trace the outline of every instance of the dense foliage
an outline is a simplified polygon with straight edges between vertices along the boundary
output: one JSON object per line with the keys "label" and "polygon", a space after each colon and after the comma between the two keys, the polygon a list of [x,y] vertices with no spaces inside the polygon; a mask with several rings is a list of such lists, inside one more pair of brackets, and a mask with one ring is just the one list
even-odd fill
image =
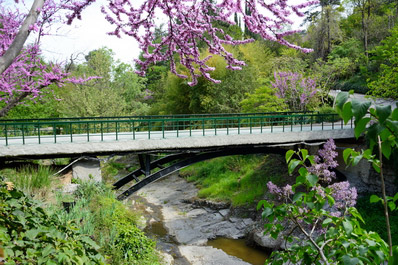
{"label": "dense foliage", "polygon": [[12,183],[6,183],[1,177],[0,182],[0,246],[4,251],[6,264],[104,264],[105,259],[98,251],[99,247],[90,237],[79,232],[77,220],[69,222],[65,224],[60,224],[55,216],[47,214],[45,210],[37,203],[17,189],[12,187]]}

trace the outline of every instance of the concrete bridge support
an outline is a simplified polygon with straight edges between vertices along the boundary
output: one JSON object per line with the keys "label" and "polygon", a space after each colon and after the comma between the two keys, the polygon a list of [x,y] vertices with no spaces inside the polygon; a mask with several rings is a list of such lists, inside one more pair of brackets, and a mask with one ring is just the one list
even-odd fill
{"label": "concrete bridge support", "polygon": [[89,181],[89,180],[97,182],[101,182],[102,178],[100,166],[100,162],[98,159],[94,158],[90,159],[91,158],[85,158],[77,162],[72,165],[73,178],[82,180],[83,181]]}

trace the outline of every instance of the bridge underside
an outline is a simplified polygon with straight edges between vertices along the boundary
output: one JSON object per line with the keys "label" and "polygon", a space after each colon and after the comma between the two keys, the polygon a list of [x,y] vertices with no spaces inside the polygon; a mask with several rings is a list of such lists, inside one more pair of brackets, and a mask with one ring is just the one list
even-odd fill
{"label": "bridge underside", "polygon": [[[235,155],[258,154],[271,154],[269,153],[285,155],[286,151],[286,148],[265,146],[241,146],[237,147],[228,147],[214,150],[187,152],[172,154],[151,162],[148,154],[139,154],[140,168],[130,173],[113,184],[115,189],[120,189],[129,183],[130,186],[118,195],[118,199],[122,200],[128,197],[141,188],[157,180],[192,164],[217,157]],[[151,170],[159,169],[155,173],[151,173]]]}

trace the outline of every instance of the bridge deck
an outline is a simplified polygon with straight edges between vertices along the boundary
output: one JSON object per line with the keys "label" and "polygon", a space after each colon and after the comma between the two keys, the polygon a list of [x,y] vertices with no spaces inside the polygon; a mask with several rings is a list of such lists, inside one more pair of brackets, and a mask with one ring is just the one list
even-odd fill
{"label": "bridge deck", "polygon": [[[81,121],[42,123],[44,124],[15,122],[11,123],[0,123],[0,129],[3,128],[3,137],[0,137],[0,157],[33,157],[92,154],[106,154],[118,152],[136,152],[156,150],[174,150],[207,148],[220,146],[264,144],[274,144],[321,140],[325,140],[329,138],[341,139],[354,137],[352,121],[346,125],[335,116],[330,117],[318,114],[298,114],[294,115],[280,115],[197,118],[157,119],[140,120],[96,121]],[[8,136],[10,127],[17,136]],[[113,123],[111,130],[103,128]],[[54,124],[49,129],[48,124]],[[69,128],[68,133],[63,129]],[[85,131],[85,133],[73,133]]]}

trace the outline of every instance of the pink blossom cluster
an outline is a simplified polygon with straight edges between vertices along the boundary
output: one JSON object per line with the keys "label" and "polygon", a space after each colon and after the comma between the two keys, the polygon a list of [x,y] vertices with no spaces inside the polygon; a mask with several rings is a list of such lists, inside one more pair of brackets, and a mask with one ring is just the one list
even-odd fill
{"label": "pink blossom cluster", "polygon": [[[335,173],[330,170],[339,166],[335,159],[337,158],[336,146],[333,139],[329,139],[318,152],[318,154],[314,160],[315,164],[307,168],[308,172],[317,176],[326,183],[330,183],[335,177]],[[355,187],[350,187],[349,182],[346,181],[340,182],[327,186],[332,190],[331,196],[335,199],[335,203],[331,212],[331,216],[341,216],[342,212],[348,207],[355,206],[357,197],[357,191]],[[268,189],[271,194],[277,195],[279,199],[288,200],[293,193],[292,188],[289,184],[284,187],[279,187],[270,181],[267,184]],[[318,183],[311,188],[314,191],[323,198],[326,198],[326,193],[324,188]]]}
{"label": "pink blossom cluster", "polygon": [[310,99],[314,97],[318,91],[316,87],[316,80],[309,78],[303,78],[302,74],[289,72],[274,72],[274,76],[275,82],[271,82],[272,87],[276,88],[276,96],[285,100],[285,103],[289,106],[291,110],[295,111],[300,110],[305,110],[305,106],[309,103]]}
{"label": "pink blossom cluster", "polygon": [[[149,66],[160,61],[169,60],[171,72],[182,78],[192,77],[189,85],[194,86],[197,82],[197,78],[201,75],[212,82],[219,83],[220,81],[212,78],[209,73],[215,69],[207,65],[210,56],[202,57],[198,46],[199,42],[206,44],[211,54],[223,56],[227,63],[227,68],[238,71],[245,63],[239,60],[231,53],[226,50],[225,44],[232,45],[244,44],[253,41],[253,39],[235,40],[216,25],[220,21],[234,26],[233,15],[238,14],[242,17],[247,29],[265,39],[278,42],[286,46],[306,52],[310,52],[310,49],[303,48],[288,42],[283,38],[298,31],[293,30],[283,31],[283,26],[294,23],[288,18],[293,14],[303,16],[303,9],[318,2],[318,0],[308,1],[302,4],[294,5],[289,5],[286,0],[275,0],[271,1],[259,0],[222,0],[218,1],[208,0],[197,1],[193,0],[147,0],[138,6],[134,6],[134,1],[128,0],[112,0],[107,3],[107,8],[102,7],[102,12],[106,15],[106,19],[115,27],[111,34],[119,37],[123,34],[136,38],[143,52],[144,61],[139,60],[135,62],[140,65],[139,74],[144,75]],[[68,15],[68,23],[72,22],[74,18],[80,18],[82,10],[95,0],[73,0],[63,6],[72,12]],[[167,34],[160,41],[155,41],[154,36],[156,21],[161,16],[167,16]],[[185,68],[184,72],[177,71],[176,60]],[[245,13],[245,3],[249,12]]]}
{"label": "pink blossom cluster", "polygon": [[346,209],[346,208],[355,206],[357,198],[357,191],[355,187],[350,187],[350,185],[348,181],[345,181],[341,182],[335,183],[329,186],[332,190],[332,196],[334,197],[335,201],[334,207],[341,210],[342,209]]}
{"label": "pink blossom cluster", "polygon": [[329,139],[323,146],[323,148],[318,151],[318,155],[315,155],[315,164],[307,168],[308,171],[313,174],[318,176],[320,179],[326,183],[330,183],[336,176],[334,172],[330,170],[335,168],[339,165],[336,160],[338,153],[334,150],[336,150],[336,146],[333,139]]}
{"label": "pink blossom cluster", "polygon": [[270,193],[278,196],[279,199],[288,198],[295,193],[293,191],[292,189],[292,186],[288,184],[282,188],[281,188],[276,185],[271,181],[270,180],[267,184],[267,187]]}
{"label": "pink blossom cluster", "polygon": [[[39,99],[42,95],[42,89],[54,83],[60,86],[67,82],[80,83],[96,77],[86,78],[72,78],[62,69],[61,65],[45,63],[42,59],[39,44],[40,37],[48,33],[48,23],[51,23],[60,18],[55,15],[58,10],[54,3],[50,0],[43,7],[41,11],[42,16],[33,24],[29,26],[29,30],[38,33],[38,37],[35,43],[25,46],[9,66],[0,75],[0,100],[12,105],[19,104],[22,99],[27,98],[33,100]],[[0,36],[0,56],[3,56],[14,40],[23,22],[25,15],[16,10],[11,10],[3,6],[3,2],[0,2]]]}

